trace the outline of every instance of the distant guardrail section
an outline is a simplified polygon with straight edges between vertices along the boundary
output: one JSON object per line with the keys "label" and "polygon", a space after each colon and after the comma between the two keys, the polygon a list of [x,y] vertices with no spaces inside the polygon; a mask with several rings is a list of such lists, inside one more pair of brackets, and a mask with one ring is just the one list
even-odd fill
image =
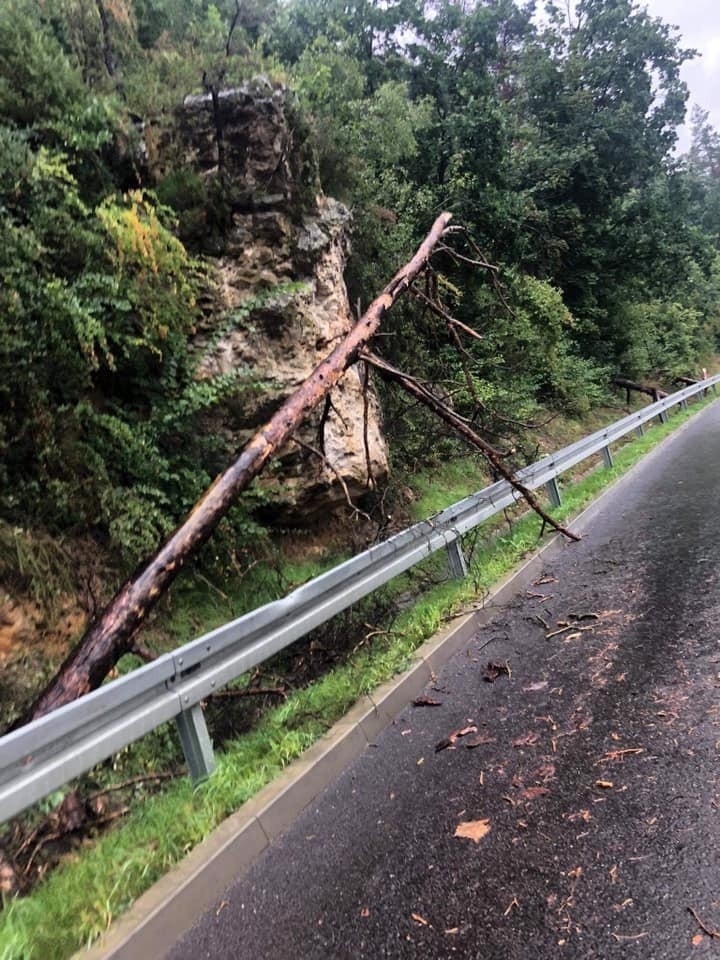
{"label": "distant guardrail section", "polygon": [[[505,479],[490,485],[311,580],[284,597],[240,617],[69,704],[0,738],[0,823],[7,820],[108,757],[168,721],[175,720],[190,774],[196,781],[210,774],[216,765],[201,705],[203,699],[440,549],[446,549],[452,576],[463,577],[467,572],[460,537],[522,497]],[[644,425],[656,417],[665,422],[669,410],[710,389],[715,392],[720,379],[720,374],[678,391],[518,471],[516,477],[531,490],[545,485],[552,504],[561,504],[557,477],[592,455],[602,453],[606,466],[612,466],[611,444],[634,431],[642,434]]]}

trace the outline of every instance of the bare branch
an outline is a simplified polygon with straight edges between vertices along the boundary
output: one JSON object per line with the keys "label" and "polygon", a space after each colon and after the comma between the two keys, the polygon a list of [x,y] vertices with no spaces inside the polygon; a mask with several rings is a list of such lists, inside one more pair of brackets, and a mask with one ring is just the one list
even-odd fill
{"label": "bare branch", "polygon": [[337,469],[328,459],[323,452],[301,440],[297,436],[293,436],[291,440],[301,448],[319,458],[323,463],[336,477],[343,491],[348,506],[353,512],[370,522],[371,520],[370,516],[355,505],[352,500],[345,480]]}
{"label": "bare branch", "polygon": [[492,447],[467,425],[468,424],[415,379],[399,370],[368,350],[364,350],[362,356],[369,363],[386,379],[396,383],[435,412],[442,419],[456,430],[468,443],[481,451],[494,470],[519,492],[529,505],[547,524],[573,541],[579,541],[580,537],[562,525],[546,512],[529,488],[522,484],[505,465]]}

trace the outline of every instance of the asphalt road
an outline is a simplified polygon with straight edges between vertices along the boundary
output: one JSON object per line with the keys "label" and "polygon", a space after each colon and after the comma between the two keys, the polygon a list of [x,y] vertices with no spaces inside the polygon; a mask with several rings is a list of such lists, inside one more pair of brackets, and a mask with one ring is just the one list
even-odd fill
{"label": "asphalt road", "polygon": [[[568,545],[546,568],[531,592],[504,609],[443,670],[425,693],[441,705],[406,708],[376,742],[301,817],[171,950],[171,960],[355,958],[605,958],[627,956],[668,960],[720,956],[720,939],[707,932],[720,927],[720,795],[717,764],[720,748],[720,477],[720,403],[707,410],[617,487],[579,545]],[[511,673],[489,682],[482,678],[489,662],[508,663]],[[477,822],[478,841],[454,835],[459,824]],[[467,726],[478,728],[436,752],[436,745]]]}

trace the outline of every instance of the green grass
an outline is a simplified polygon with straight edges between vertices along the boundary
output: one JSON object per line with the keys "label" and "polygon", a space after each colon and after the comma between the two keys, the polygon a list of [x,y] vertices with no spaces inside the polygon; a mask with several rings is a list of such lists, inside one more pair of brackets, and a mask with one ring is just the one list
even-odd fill
{"label": "green grass", "polygon": [[468,456],[455,458],[439,467],[412,476],[412,487],[416,497],[411,506],[411,514],[414,520],[422,520],[437,513],[466,496],[471,492],[480,489],[488,484],[487,471],[477,457]]}
{"label": "green grass", "polygon": [[[391,632],[358,649],[348,662],[308,687],[292,694],[282,705],[267,712],[252,732],[229,744],[218,758],[218,769],[210,780],[194,789],[186,778],[171,783],[163,793],[147,799],[132,811],[122,826],[98,838],[92,847],[72,856],[28,897],[8,903],[0,916],[0,960],[61,960],[94,940],[146,889],[216,827],[228,815],[257,792],[328,729],[362,695],[405,668],[418,646],[438,630],[444,619],[456,613],[513,568],[530,551],[538,546],[540,520],[532,513],[519,518],[506,533],[493,538],[468,535],[466,545],[474,541],[470,575],[465,581],[446,581],[431,589],[397,619]],[[636,463],[655,444],[701,408],[700,403],[689,411],[675,413],[669,424],[652,426],[643,439],[631,441],[615,451],[615,467],[594,471],[575,484],[563,487],[563,505],[554,515],[566,520],[595,498],[600,491]],[[425,562],[437,570],[443,557],[439,554]],[[462,471],[456,471],[452,483],[456,483]]]}

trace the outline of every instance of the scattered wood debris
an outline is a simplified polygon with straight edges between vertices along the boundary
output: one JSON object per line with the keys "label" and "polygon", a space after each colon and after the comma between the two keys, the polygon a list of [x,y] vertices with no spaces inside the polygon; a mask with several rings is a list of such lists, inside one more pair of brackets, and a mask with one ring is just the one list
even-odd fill
{"label": "scattered wood debris", "polygon": [[573,813],[567,815],[568,821],[573,822],[580,820],[587,823],[593,818],[589,810],[590,809],[581,809],[580,811]]}
{"label": "scattered wood debris", "polygon": [[430,927],[431,925],[428,920],[427,920],[418,913],[412,912],[411,917],[416,923],[423,926]]}
{"label": "scattered wood debris", "polygon": [[469,749],[476,748],[480,746],[495,743],[495,738],[486,733],[481,733],[476,736],[471,738],[465,742],[465,746]]}
{"label": "scattered wood debris", "polygon": [[470,734],[478,732],[477,727],[473,723],[467,726],[456,730],[450,733],[447,738],[445,738],[437,743],[435,747],[435,753],[450,747],[453,747],[457,740]]}
{"label": "scattered wood debris", "polygon": [[694,909],[692,906],[688,906],[688,910],[705,934],[713,939],[720,939],[720,931],[705,924]]}
{"label": "scattered wood debris", "polygon": [[507,660],[501,663],[497,662],[489,661],[483,675],[483,679],[488,682],[492,683],[499,677],[503,675],[507,676],[509,679],[512,676],[509,661]]}
{"label": "scattered wood debris", "polygon": [[621,748],[609,751],[596,761],[595,765],[602,765],[609,762],[622,761],[625,757],[625,756],[641,754],[645,752],[645,748],[633,747],[629,747],[625,748]]}
{"label": "scattered wood debris", "polygon": [[442,701],[436,699],[428,696],[422,695],[413,700],[413,707],[433,707],[442,705]]}
{"label": "scattered wood debris", "polygon": [[516,896],[514,896],[508,907],[506,909],[503,914],[503,916],[508,916],[511,912],[513,908],[519,908],[520,904]]}
{"label": "scattered wood debris", "polygon": [[589,626],[577,628],[577,624],[575,622],[569,623],[562,621],[558,621],[559,627],[558,629],[546,633],[545,638],[547,640],[574,630],[573,638],[577,638],[582,633],[593,628]]}
{"label": "scattered wood debris", "polygon": [[536,623],[540,626],[546,631],[550,631],[550,625],[544,618],[536,614],[525,618],[528,622],[532,622]]}
{"label": "scattered wood debris", "polygon": [[529,746],[537,743],[540,735],[533,731],[530,731],[513,741],[513,746],[516,747]]}
{"label": "scattered wood debris", "polygon": [[519,799],[531,801],[542,796],[548,795],[550,791],[547,787],[541,786],[534,786],[526,788],[520,792]]}

